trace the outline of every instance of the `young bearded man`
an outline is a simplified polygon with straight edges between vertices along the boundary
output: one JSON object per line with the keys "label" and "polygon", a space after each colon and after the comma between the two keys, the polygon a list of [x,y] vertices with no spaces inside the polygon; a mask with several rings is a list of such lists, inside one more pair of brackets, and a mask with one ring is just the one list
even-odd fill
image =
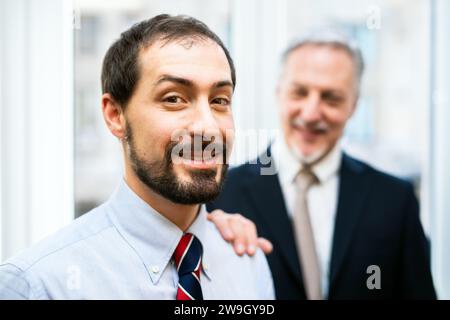
{"label": "young bearded man", "polygon": [[108,50],[104,60],[102,74],[102,111],[107,126],[113,135],[121,141],[125,165],[124,178],[108,201],[76,220],[70,225],[0,266],[0,297],[8,299],[175,299],[183,300],[222,299],[272,299],[274,295],[271,275],[264,255],[260,250],[253,257],[237,255],[212,223],[208,221],[204,203],[215,198],[220,192],[227,169],[226,161],[231,150],[234,126],[231,108],[231,102],[235,84],[235,73],[232,59],[221,41],[206,25],[190,17],[161,15],[135,25],[124,33]]}

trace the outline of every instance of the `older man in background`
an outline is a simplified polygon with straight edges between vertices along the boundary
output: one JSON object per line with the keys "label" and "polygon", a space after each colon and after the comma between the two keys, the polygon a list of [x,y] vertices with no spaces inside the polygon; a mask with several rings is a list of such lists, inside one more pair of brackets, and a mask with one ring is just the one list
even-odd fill
{"label": "older man in background", "polygon": [[276,91],[284,138],[277,140],[266,151],[274,162],[276,175],[261,174],[266,162],[260,160],[255,164],[245,164],[231,171],[223,191],[218,199],[209,205],[209,209],[221,209],[228,212],[238,212],[255,222],[260,235],[273,242],[274,250],[268,258],[274,280],[277,299],[383,299],[387,298],[436,299],[430,268],[428,244],[420,221],[418,203],[411,184],[375,169],[343,152],[340,142],[345,127],[356,108],[364,65],[361,53],[357,46],[344,35],[326,30],[320,30],[300,39],[287,49],[283,57],[283,69]]}

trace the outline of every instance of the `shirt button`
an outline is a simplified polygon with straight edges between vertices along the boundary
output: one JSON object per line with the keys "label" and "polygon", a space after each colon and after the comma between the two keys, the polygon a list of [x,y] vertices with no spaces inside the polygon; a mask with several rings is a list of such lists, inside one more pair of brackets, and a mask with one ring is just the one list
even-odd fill
{"label": "shirt button", "polygon": [[209,264],[205,263],[204,262],[203,267],[206,271],[207,270],[209,269]]}
{"label": "shirt button", "polygon": [[152,273],[156,274],[159,273],[160,270],[158,266],[152,266],[151,269]]}

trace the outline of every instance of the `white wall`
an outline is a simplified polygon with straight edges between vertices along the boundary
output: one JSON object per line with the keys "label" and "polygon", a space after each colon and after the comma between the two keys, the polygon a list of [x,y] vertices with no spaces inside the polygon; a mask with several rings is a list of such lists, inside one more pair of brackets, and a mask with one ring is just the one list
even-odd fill
{"label": "white wall", "polygon": [[0,239],[2,260],[26,247],[72,220],[73,216],[73,55],[72,23],[73,18],[71,1],[49,0],[1,0],[0,16],[0,43],[2,43],[0,58],[1,108],[0,124],[1,180],[0,205],[1,226]]}

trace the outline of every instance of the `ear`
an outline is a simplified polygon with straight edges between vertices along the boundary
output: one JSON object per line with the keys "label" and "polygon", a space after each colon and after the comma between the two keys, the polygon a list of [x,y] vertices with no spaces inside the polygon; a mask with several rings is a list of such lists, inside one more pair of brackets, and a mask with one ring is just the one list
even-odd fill
{"label": "ear", "polygon": [[125,119],[122,108],[108,92],[102,95],[101,103],[102,101],[102,111],[105,122],[107,126],[113,135],[120,139],[126,138],[125,137],[126,132]]}

